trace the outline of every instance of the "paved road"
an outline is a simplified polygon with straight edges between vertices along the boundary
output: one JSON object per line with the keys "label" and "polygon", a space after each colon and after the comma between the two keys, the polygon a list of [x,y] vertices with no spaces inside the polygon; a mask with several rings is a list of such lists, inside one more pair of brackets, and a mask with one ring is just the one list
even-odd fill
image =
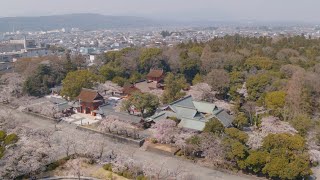
{"label": "paved road", "polygon": [[[255,177],[247,176],[242,176],[235,174],[230,174],[211,169],[199,166],[191,162],[172,157],[168,157],[154,153],[145,151],[140,148],[135,148],[124,144],[120,146],[129,153],[127,154],[133,157],[132,158],[139,162],[159,162],[159,166],[162,161],[165,161],[165,167],[171,169],[176,169],[183,166],[184,171],[194,175],[197,179],[202,180],[213,180],[218,179],[229,180],[256,179]],[[25,126],[36,129],[46,129],[51,130],[55,128],[55,123],[49,120],[31,115],[21,112],[18,110],[13,110],[0,104],[0,111],[5,111],[7,112],[12,111],[16,118],[22,121],[27,119]],[[56,126],[61,130],[61,132],[67,135],[70,130],[74,130],[77,134],[77,138],[86,136],[86,132],[79,130],[73,125],[64,123],[61,123]],[[112,144],[111,139],[105,138],[106,143]]]}

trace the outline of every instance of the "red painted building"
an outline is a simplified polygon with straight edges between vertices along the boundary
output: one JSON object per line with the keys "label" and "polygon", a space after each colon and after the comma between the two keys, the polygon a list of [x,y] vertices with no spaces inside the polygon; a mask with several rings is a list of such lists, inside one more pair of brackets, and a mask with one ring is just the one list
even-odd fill
{"label": "red painted building", "polygon": [[149,73],[147,75],[147,80],[150,81],[160,82],[160,81],[164,80],[164,76],[165,77],[163,69],[150,69]]}
{"label": "red painted building", "polygon": [[80,112],[86,114],[90,114],[94,116],[96,115],[94,111],[98,109],[99,107],[105,103],[103,96],[101,96],[98,92],[94,90],[82,88],[81,92],[77,98],[77,99],[79,102],[80,108],[79,106],[78,112]]}

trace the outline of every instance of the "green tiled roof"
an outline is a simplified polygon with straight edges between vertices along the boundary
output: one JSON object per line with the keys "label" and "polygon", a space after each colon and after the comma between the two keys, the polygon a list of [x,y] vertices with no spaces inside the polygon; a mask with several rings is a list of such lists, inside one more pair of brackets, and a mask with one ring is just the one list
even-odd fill
{"label": "green tiled roof", "polygon": [[187,96],[185,97],[171,103],[170,102],[170,106],[175,106],[184,107],[186,108],[195,109],[195,105],[194,107],[192,96]]}
{"label": "green tiled roof", "polygon": [[215,117],[226,127],[232,126],[233,116],[229,115],[225,110],[219,109],[212,103],[193,101],[192,96],[188,96],[183,98],[172,103],[168,107],[173,111],[167,110],[163,110],[157,113],[148,119],[150,121],[157,121],[162,119],[166,119],[168,117],[175,117],[181,119],[179,126],[182,127],[202,131],[204,127],[206,122],[213,117]]}
{"label": "green tiled roof", "polygon": [[197,111],[196,109],[192,109],[181,107],[175,107],[176,109],[176,113],[178,117],[183,118],[183,117],[192,119],[196,115]]}
{"label": "green tiled roof", "polygon": [[214,104],[205,102],[193,101],[193,103],[196,108],[199,112],[210,114],[213,113],[213,112],[216,107]]}
{"label": "green tiled roof", "polygon": [[203,130],[205,126],[205,122],[197,120],[185,119],[183,118],[179,124],[178,126],[181,127],[185,128],[192,129],[196,130],[201,131]]}

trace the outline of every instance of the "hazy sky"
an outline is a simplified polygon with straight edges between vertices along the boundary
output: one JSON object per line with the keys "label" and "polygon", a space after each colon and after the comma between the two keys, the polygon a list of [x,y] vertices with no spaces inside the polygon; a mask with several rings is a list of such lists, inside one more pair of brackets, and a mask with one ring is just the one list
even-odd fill
{"label": "hazy sky", "polygon": [[74,13],[98,13],[108,15],[130,15],[161,19],[188,20],[207,20],[211,21],[228,20],[234,20],[238,21],[243,20],[274,21],[288,21],[311,22],[320,22],[320,11],[318,10],[320,6],[320,0],[0,0],[0,16],[4,17],[11,16],[31,16]]}

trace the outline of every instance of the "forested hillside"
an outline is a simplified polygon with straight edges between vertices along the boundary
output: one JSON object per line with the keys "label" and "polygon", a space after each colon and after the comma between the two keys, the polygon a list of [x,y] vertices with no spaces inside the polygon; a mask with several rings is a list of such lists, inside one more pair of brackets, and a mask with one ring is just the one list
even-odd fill
{"label": "forested hillside", "polygon": [[[33,96],[43,96],[49,93],[49,89],[59,84],[63,84],[62,95],[71,99],[77,97],[82,87],[89,88],[94,88],[97,84],[111,81],[121,86],[131,83],[133,84],[145,78],[151,68],[161,68],[167,73],[163,83],[165,87],[162,95],[157,91],[151,93],[157,96],[136,96],[152,100],[152,111],[159,105],[157,98],[158,96],[161,104],[168,104],[188,94],[192,95],[197,100],[217,103],[218,101],[228,105],[230,113],[235,117],[233,124],[234,128],[223,128],[214,118],[207,123],[203,133],[190,134],[169,125],[165,126],[171,138],[168,142],[184,149],[179,155],[194,159],[194,152],[201,151],[205,154],[205,162],[212,166],[242,170],[247,173],[263,174],[271,178],[291,179],[304,178],[311,174],[310,168],[320,162],[320,128],[319,117],[320,95],[320,39],[308,39],[303,36],[270,38],[266,37],[255,38],[236,35],[216,38],[204,43],[193,42],[183,43],[173,47],[155,48],[127,48],[120,51],[112,51],[101,55],[99,59],[94,66],[87,67],[83,58],[79,55],[73,56],[67,51],[64,57],[50,57],[20,60],[15,65],[15,71],[27,78],[24,84],[23,93],[21,88],[13,87],[13,94],[27,94]],[[45,60],[50,60],[50,66],[43,65]],[[178,144],[178,138],[183,139],[183,144]]]}

